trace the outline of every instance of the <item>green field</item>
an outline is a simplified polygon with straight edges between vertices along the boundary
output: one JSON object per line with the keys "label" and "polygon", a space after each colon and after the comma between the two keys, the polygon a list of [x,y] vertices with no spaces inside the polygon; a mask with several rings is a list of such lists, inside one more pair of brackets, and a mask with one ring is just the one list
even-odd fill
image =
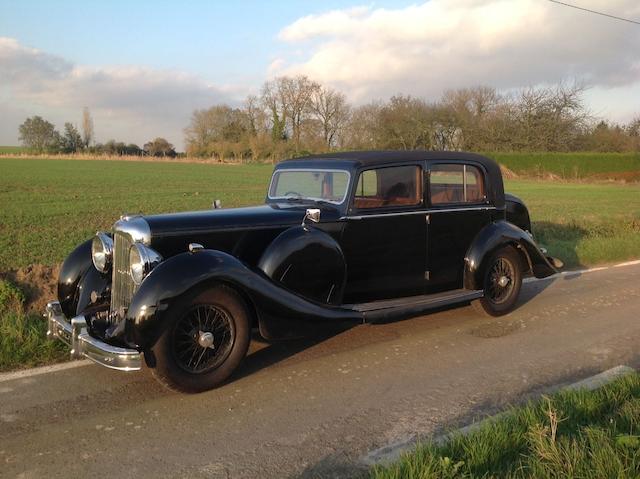
{"label": "green field", "polygon": [[[220,198],[225,207],[263,203],[272,165],[213,165],[189,163],[23,159],[0,159],[0,271],[37,263],[51,265],[61,261],[74,246],[93,235],[97,230],[108,229],[122,213],[150,213],[204,209],[209,208],[213,199]],[[640,257],[640,185],[558,183],[530,180],[507,180],[507,190],[523,198],[529,207],[534,225],[534,232],[551,253],[560,257],[571,267]]]}
{"label": "green field", "polygon": [[640,181],[640,153],[589,153],[575,152],[571,153],[488,153],[487,155],[518,174],[530,177],[542,177],[550,173],[564,179],[583,179],[587,178],[614,179],[621,179],[629,181]]}
{"label": "green field", "polygon": [[632,373],[594,391],[564,391],[509,411],[505,414],[485,423],[468,435],[456,434],[443,443],[425,443],[392,465],[374,468],[370,473],[370,479],[483,478],[577,478],[590,479],[613,478],[640,478],[640,375]]}
{"label": "green field", "polygon": [[0,155],[11,155],[25,153],[28,151],[25,147],[19,146],[1,146],[0,144]]}

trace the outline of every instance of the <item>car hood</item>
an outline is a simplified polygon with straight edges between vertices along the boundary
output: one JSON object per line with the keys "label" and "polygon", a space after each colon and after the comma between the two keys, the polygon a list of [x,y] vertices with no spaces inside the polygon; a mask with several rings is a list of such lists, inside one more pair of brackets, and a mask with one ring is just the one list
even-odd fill
{"label": "car hood", "polygon": [[[261,227],[271,227],[295,225],[301,223],[307,208],[314,207],[310,205],[300,205],[266,204],[266,205],[247,207],[187,212],[144,216],[144,220],[147,222],[152,237],[190,233],[200,233],[219,230]],[[323,220],[333,219],[338,216],[336,211],[323,209]]]}

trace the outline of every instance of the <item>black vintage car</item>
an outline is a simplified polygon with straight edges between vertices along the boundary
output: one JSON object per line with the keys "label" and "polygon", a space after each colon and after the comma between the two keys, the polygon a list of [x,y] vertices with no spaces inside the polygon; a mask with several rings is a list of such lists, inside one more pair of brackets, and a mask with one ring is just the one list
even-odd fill
{"label": "black vintage car", "polygon": [[111,232],[102,232],[76,248],[63,263],[58,282],[58,300],[47,305],[49,336],[69,343],[73,357],[85,357],[110,368],[127,371],[141,369],[143,359],[159,380],[176,390],[195,392],[213,388],[231,375],[247,352],[253,327],[267,340],[298,337],[331,326],[391,320],[470,300],[479,312],[495,316],[509,312],[515,305],[525,273],[543,277],[553,274],[558,263],[534,243],[527,208],[519,199],[504,193],[500,169],[493,160],[474,154],[450,152],[371,152],[338,153],[283,161],[274,170],[264,206],[145,216],[125,216],[115,223]]}

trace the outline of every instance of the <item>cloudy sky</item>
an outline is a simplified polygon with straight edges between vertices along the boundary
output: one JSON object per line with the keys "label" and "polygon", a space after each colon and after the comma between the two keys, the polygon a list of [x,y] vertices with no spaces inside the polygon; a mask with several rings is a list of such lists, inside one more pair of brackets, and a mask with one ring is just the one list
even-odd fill
{"label": "cloudy sky", "polygon": [[[577,80],[588,84],[587,103],[595,114],[624,123],[640,113],[640,26],[582,12],[543,0],[432,0],[424,2],[336,0],[312,1],[247,1],[223,2],[111,1],[107,2],[0,0],[0,145],[18,145],[18,125],[28,116],[39,114],[61,127],[66,120],[79,125],[84,105],[92,111],[98,141],[114,139],[141,144],[156,136],[163,136],[182,148],[182,132],[193,110],[219,103],[239,104],[248,93],[256,93],[264,80],[280,75],[302,73],[345,92],[355,104],[385,98],[400,92],[436,100],[445,89],[484,84],[504,90],[527,86]],[[571,3],[640,21],[639,0],[566,0]]]}

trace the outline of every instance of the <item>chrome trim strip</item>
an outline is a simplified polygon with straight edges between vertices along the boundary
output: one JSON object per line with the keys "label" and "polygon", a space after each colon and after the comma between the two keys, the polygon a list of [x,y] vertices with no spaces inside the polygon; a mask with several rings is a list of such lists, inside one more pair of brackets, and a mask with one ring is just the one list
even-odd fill
{"label": "chrome trim strip", "polygon": [[479,211],[483,211],[496,210],[497,208],[493,206],[480,206],[476,207],[458,208],[434,209],[429,209],[416,211],[404,212],[379,213],[363,215],[350,215],[341,217],[340,220],[361,220],[367,218],[376,218],[394,216],[422,215],[426,215],[435,213],[450,212]]}
{"label": "chrome trim strip", "polygon": [[142,368],[142,353],[134,349],[122,348],[108,344],[89,335],[86,326],[86,320],[84,316],[78,316],[68,322],[63,314],[58,301],[47,302],[46,313],[48,324],[47,338],[52,339],[59,339],[71,347],[71,357],[75,359],[85,357],[103,366],[113,369],[124,371],[136,371]]}

